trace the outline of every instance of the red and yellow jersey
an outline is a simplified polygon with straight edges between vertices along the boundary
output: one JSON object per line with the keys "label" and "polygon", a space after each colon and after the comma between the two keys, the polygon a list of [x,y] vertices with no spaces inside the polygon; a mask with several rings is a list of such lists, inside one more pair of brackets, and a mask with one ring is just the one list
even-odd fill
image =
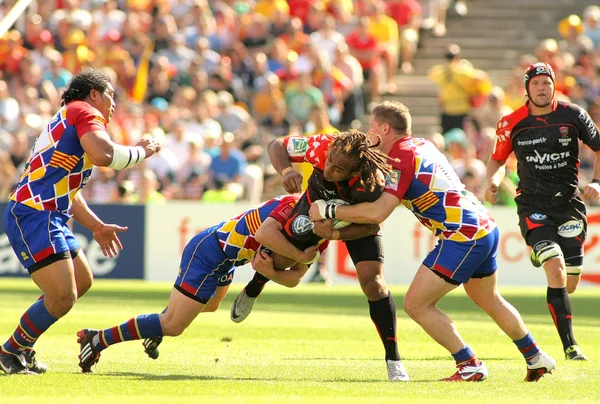
{"label": "red and yellow jersey", "polygon": [[403,205],[413,212],[420,222],[434,233],[440,239],[462,242],[480,239],[488,234],[495,228],[496,224],[485,208],[472,193],[466,191],[464,186],[446,158],[431,142],[419,138],[405,137],[394,144],[388,154],[393,171],[388,177],[384,191],[390,193],[399,199]]}
{"label": "red and yellow jersey", "polygon": [[45,127],[37,139],[20,180],[10,197],[13,200],[37,210],[54,210],[66,213],[69,209],[72,201],[79,189],[83,188],[88,181],[92,171],[93,165],[89,160],[80,143],[80,137],[84,134],[91,131],[106,131],[106,121],[98,110],[87,103],[82,101],[74,101],[62,107]]}

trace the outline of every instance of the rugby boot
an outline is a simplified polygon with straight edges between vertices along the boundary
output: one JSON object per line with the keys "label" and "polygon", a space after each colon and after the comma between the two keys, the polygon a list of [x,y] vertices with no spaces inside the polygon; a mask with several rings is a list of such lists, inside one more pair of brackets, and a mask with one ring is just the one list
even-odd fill
{"label": "rugby boot", "polygon": [[143,340],[144,351],[150,358],[154,360],[158,358],[159,357],[159,353],[158,346],[162,343],[163,339],[163,337],[159,337],[157,338],[147,338]]}
{"label": "rugby boot", "polygon": [[92,373],[91,367],[96,364],[99,360],[100,354],[94,346],[93,342],[93,338],[98,334],[98,330],[83,329],[77,332],[77,341],[80,345],[80,353],[78,356],[79,360],[79,365],[82,370],[82,373]]}
{"label": "rugby boot", "polygon": [[580,348],[576,345],[573,345],[566,349],[565,351],[565,359],[570,360],[584,361],[588,358],[582,353]]}
{"label": "rugby boot", "polygon": [[230,317],[233,322],[238,323],[242,322],[249,316],[256,301],[258,297],[250,297],[246,294],[245,287],[239,294],[236,298],[231,308]]}
{"label": "rugby boot", "polygon": [[456,365],[458,369],[455,374],[447,378],[441,379],[441,381],[456,382],[471,382],[482,381],[486,379],[488,375],[488,371],[486,366],[483,361],[476,359],[472,359],[470,360]]}
{"label": "rugby boot", "polygon": [[409,378],[408,374],[403,365],[402,361],[398,360],[388,360],[386,361],[388,373],[388,379],[391,381],[401,381],[408,382]]}
{"label": "rugby boot", "polygon": [[554,368],[555,370],[556,362],[554,359],[544,352],[540,351],[531,361],[527,361],[527,372],[526,377],[524,381],[531,382],[536,382],[540,379],[546,374],[551,373]]}
{"label": "rugby boot", "polygon": [[35,350],[25,350],[22,355],[26,366],[28,370],[37,374],[47,373],[47,367],[45,364],[38,362],[36,358],[36,354]]}
{"label": "rugby boot", "polygon": [[7,374],[26,374],[33,375],[37,373],[29,371],[26,365],[22,356],[20,355],[4,354],[0,354],[0,369]]}

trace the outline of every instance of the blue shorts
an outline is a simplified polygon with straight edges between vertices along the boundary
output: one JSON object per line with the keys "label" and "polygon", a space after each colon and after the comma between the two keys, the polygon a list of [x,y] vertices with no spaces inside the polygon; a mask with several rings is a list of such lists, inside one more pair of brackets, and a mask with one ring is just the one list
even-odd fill
{"label": "blue shorts", "polygon": [[217,287],[229,285],[232,281],[235,268],[233,261],[226,256],[221,247],[216,231],[221,225],[217,225],[203,231],[192,238],[186,246],[182,255],[178,275],[174,287],[183,294],[201,303],[206,304],[210,298],[214,295]]}
{"label": "blue shorts", "polygon": [[495,228],[491,233],[477,240],[466,242],[459,242],[447,240],[440,240],[433,250],[430,252],[423,262],[423,264],[431,269],[452,284],[460,284],[468,282],[470,278],[483,278],[494,274],[498,269],[497,260],[499,236],[498,228]]}
{"label": "blue shorts", "polygon": [[58,260],[72,257],[81,246],[66,223],[70,217],[66,214],[56,211],[39,211],[11,200],[7,207],[4,218],[5,230],[9,241],[15,253],[24,267],[31,273]]}

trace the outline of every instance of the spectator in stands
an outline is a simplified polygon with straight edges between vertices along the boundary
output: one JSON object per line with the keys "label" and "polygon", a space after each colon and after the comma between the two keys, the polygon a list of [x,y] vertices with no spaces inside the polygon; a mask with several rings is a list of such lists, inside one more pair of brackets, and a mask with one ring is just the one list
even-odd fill
{"label": "spectator in stands", "polygon": [[592,5],[585,8],[583,12],[584,28],[584,34],[592,40],[594,49],[598,50],[600,43],[600,6],[596,5]]}
{"label": "spectator in stands", "polygon": [[298,76],[295,85],[288,86],[285,93],[285,100],[288,107],[288,112],[294,123],[302,127],[307,123],[311,112],[315,107],[324,104],[324,100],[322,92],[317,88],[312,85],[312,79],[310,73],[305,73]]}
{"label": "spectator in stands", "polygon": [[438,100],[440,105],[442,133],[444,135],[453,128],[462,128],[464,118],[469,115],[472,109],[470,102],[471,95],[469,88],[473,79],[472,67],[468,64],[462,63],[460,49],[457,44],[450,45],[445,55],[446,63],[432,67],[429,72],[429,77],[439,88],[439,95]]}
{"label": "spectator in stands", "polygon": [[244,194],[244,179],[247,163],[245,156],[236,145],[233,133],[229,132],[224,132],[221,145],[212,157],[210,168],[211,180],[213,187],[219,183],[219,181],[223,182],[223,187],[236,195],[237,200]]}
{"label": "spectator in stands", "polygon": [[412,61],[416,52],[419,40],[419,33],[422,23],[423,9],[417,0],[393,0],[388,3],[388,12],[391,18],[395,19],[399,31],[400,45],[400,50],[402,61],[402,72],[406,74],[411,73],[413,69],[412,65]]}

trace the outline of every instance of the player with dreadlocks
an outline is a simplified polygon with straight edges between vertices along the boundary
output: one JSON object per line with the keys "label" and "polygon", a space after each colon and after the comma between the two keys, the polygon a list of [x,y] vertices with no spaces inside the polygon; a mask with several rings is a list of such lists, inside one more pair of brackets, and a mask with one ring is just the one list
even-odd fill
{"label": "player with dreadlocks", "polygon": [[[291,136],[274,140],[269,146],[268,151],[273,166],[282,176],[283,185],[287,192],[296,193],[301,191],[302,176],[292,168],[292,163],[309,162],[315,167],[308,181],[308,187],[293,211],[283,233],[299,248],[311,245],[325,238],[344,241],[355,267],[360,285],[368,300],[371,318],[377,329],[385,349],[385,356],[389,380],[408,381],[398,350],[396,334],[396,308],[394,300],[386,286],[383,274],[383,254],[379,226],[361,227],[355,224],[339,229],[334,229],[331,221],[312,223],[308,216],[310,205],[316,200],[341,199],[351,204],[377,200],[383,193],[385,178],[390,172],[387,155],[379,150],[380,138],[373,142],[370,136],[356,130],[329,135],[321,134],[309,137]],[[231,319],[235,322],[241,322],[249,315],[256,300],[268,279],[257,273],[236,299],[231,310]]]}

